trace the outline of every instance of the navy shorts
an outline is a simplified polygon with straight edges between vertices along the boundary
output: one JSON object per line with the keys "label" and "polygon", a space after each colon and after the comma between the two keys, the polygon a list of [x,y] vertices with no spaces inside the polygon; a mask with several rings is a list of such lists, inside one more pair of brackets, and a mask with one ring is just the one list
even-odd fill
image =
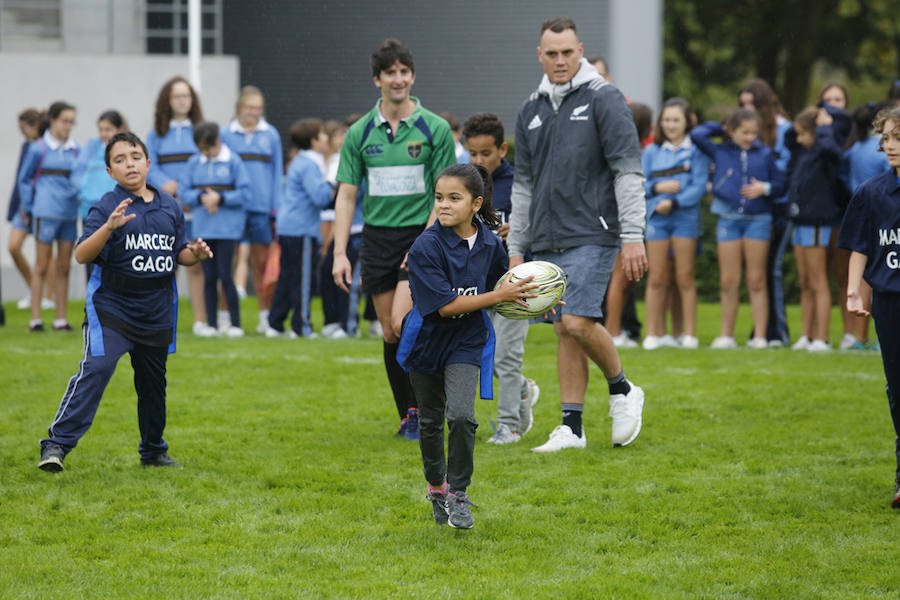
{"label": "navy shorts", "polygon": [[271,223],[269,215],[265,213],[251,212],[245,213],[245,226],[241,242],[248,242],[254,244],[270,245],[273,239]]}
{"label": "navy shorts", "polygon": [[567,274],[567,286],[563,299],[567,304],[557,307],[556,315],[550,315],[550,321],[559,321],[562,313],[599,319],[603,317],[601,307],[620,249],[613,246],[587,245],[568,249],[534,252],[534,259],[550,262],[557,265]]}

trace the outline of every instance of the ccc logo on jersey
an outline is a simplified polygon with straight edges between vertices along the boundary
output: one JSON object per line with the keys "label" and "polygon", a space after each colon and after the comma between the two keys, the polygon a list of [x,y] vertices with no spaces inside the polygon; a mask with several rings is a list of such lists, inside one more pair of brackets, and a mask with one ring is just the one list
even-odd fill
{"label": "ccc logo on jersey", "polygon": [[412,158],[415,159],[418,159],[422,152],[422,142],[409,142],[407,148],[408,155]]}
{"label": "ccc logo on jersey", "polygon": [[370,156],[384,154],[382,149],[381,144],[372,144],[365,147],[363,153]]}

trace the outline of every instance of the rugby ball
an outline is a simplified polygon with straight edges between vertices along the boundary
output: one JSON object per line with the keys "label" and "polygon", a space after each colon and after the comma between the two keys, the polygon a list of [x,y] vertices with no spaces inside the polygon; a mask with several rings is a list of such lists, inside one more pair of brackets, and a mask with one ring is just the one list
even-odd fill
{"label": "rugby ball", "polygon": [[565,292],[567,283],[566,275],[562,269],[555,264],[545,261],[529,261],[521,264],[511,269],[496,283],[495,290],[509,276],[511,281],[517,281],[533,275],[532,283],[540,286],[530,291],[538,296],[523,299],[527,307],[514,302],[502,302],[495,305],[495,310],[501,315],[507,318],[521,320],[539,317],[555,306],[562,298]]}

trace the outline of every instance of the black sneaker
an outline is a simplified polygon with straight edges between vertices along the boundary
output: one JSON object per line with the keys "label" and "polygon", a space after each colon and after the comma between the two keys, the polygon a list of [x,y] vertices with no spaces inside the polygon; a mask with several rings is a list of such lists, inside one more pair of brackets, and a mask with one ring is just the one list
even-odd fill
{"label": "black sneaker", "polygon": [[897,481],[896,485],[895,494],[891,503],[891,507],[896,509],[900,509],[900,481]]}
{"label": "black sneaker", "polygon": [[435,522],[439,525],[445,525],[448,521],[448,496],[446,492],[442,491],[428,489],[426,493],[426,498],[432,502],[433,508],[433,514]]}
{"label": "black sneaker", "polygon": [[468,529],[474,527],[474,522],[470,508],[471,506],[478,507],[472,503],[464,491],[457,491],[450,494],[448,498],[448,524],[454,528]]}
{"label": "black sneaker", "polygon": [[73,329],[66,321],[66,323],[59,325],[55,324],[54,323],[52,327],[54,331],[73,331]]}
{"label": "black sneaker", "polygon": [[141,462],[142,466],[149,467],[169,467],[182,468],[181,465],[169,457],[167,453],[163,453],[148,459],[141,458]]}
{"label": "black sneaker", "polygon": [[63,463],[66,453],[62,447],[56,444],[49,443],[42,448],[38,468],[44,471],[53,473],[60,472],[64,469]]}
{"label": "black sneaker", "polygon": [[29,327],[30,332],[41,332],[45,331],[44,326],[42,322],[35,322],[37,323],[30,324]]}

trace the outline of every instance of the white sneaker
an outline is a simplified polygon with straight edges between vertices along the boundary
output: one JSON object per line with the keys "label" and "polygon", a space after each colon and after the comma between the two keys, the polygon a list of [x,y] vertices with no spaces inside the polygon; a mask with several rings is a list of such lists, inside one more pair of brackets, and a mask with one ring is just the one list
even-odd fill
{"label": "white sneaker", "polygon": [[203,322],[198,321],[194,323],[192,330],[194,335],[201,337],[213,337],[217,336],[219,332],[214,328]]}
{"label": "white sneaker", "polygon": [[661,347],[669,347],[673,348],[678,347],[679,344],[673,336],[668,333],[660,338],[659,342]]}
{"label": "white sneaker", "polygon": [[768,347],[771,348],[780,348],[784,346],[784,343],[779,339],[770,339],[772,340],[768,340]]}
{"label": "white sneaker", "polygon": [[258,333],[265,334],[267,330],[268,326],[268,320],[269,310],[260,310],[258,323],[256,327],[256,332]]}
{"label": "white sneaker", "polygon": [[54,310],[56,307],[55,301],[51,299],[46,298],[42,298],[41,303],[41,310]]}
{"label": "white sneaker", "polygon": [[338,323],[331,323],[324,326],[321,332],[321,336],[325,338],[332,339],[343,339],[348,337],[346,332],[343,329]]}
{"label": "white sneaker", "polygon": [[807,348],[807,352],[828,352],[832,351],[832,347],[827,341],[815,339],[810,342]]}
{"label": "white sneaker", "polygon": [[754,337],[747,342],[747,347],[751,349],[768,349],[768,341],[764,338],[758,337]]}
{"label": "white sneaker", "polygon": [[627,395],[615,394],[610,396],[610,410],[609,414],[612,419],[612,446],[625,446],[632,442],[638,435],[642,426],[642,411],[644,400],[644,392],[641,388],[629,382],[631,389]]}
{"label": "white sneaker", "polygon": [[369,337],[375,338],[379,338],[383,337],[383,329],[379,321],[376,320],[371,322],[369,327],[368,332]]}
{"label": "white sneaker", "polygon": [[792,346],[792,350],[797,350],[799,351],[808,350],[810,343],[810,341],[807,336],[801,336]]}
{"label": "white sneaker", "polygon": [[244,337],[245,333],[241,327],[233,326],[228,326],[230,327],[224,328],[223,335],[229,338],[239,338]]}
{"label": "white sneaker", "polygon": [[586,448],[586,436],[583,429],[580,437],[575,435],[570,427],[566,425],[558,425],[551,433],[547,442],[540,446],[531,449],[532,452],[543,453],[555,452],[567,448]]}
{"label": "white sneaker", "polygon": [[26,295],[21,299],[17,303],[17,309],[22,310],[26,310],[30,309],[31,305],[31,300],[30,295]]}
{"label": "white sneaker", "polygon": [[689,335],[682,335],[679,339],[679,347],[685,349],[697,349],[699,346],[699,341],[697,337]]}
{"label": "white sneaker", "polygon": [[711,344],[709,348],[716,349],[730,349],[738,347],[736,341],[733,337],[726,336],[720,336],[715,338]]}
{"label": "white sneaker", "polygon": [[653,350],[657,349],[661,347],[660,337],[656,336],[652,336],[648,335],[644,339],[642,343],[643,350]]}
{"label": "white sneaker", "polygon": [[[486,441],[487,443],[501,445],[513,443],[520,441],[520,435],[510,429],[508,425],[501,423],[494,428],[494,435]],[[493,423],[491,420],[491,424],[493,428]]]}
{"label": "white sneaker", "polygon": [[539,399],[540,389],[534,380],[526,378],[526,386],[527,390],[521,401],[519,409],[519,423],[518,430],[521,432],[519,436],[523,436],[529,432],[533,425],[533,408]]}
{"label": "white sneaker", "polygon": [[266,338],[279,338],[284,336],[284,333],[277,330],[273,328],[266,324],[266,329],[265,327],[264,333]]}
{"label": "white sneaker", "polygon": [[640,345],[624,333],[620,333],[619,335],[612,338],[614,343],[615,347],[620,348],[636,348]]}
{"label": "white sneaker", "polygon": [[842,350],[850,349],[858,340],[857,340],[856,336],[850,333],[845,333],[838,347]]}

